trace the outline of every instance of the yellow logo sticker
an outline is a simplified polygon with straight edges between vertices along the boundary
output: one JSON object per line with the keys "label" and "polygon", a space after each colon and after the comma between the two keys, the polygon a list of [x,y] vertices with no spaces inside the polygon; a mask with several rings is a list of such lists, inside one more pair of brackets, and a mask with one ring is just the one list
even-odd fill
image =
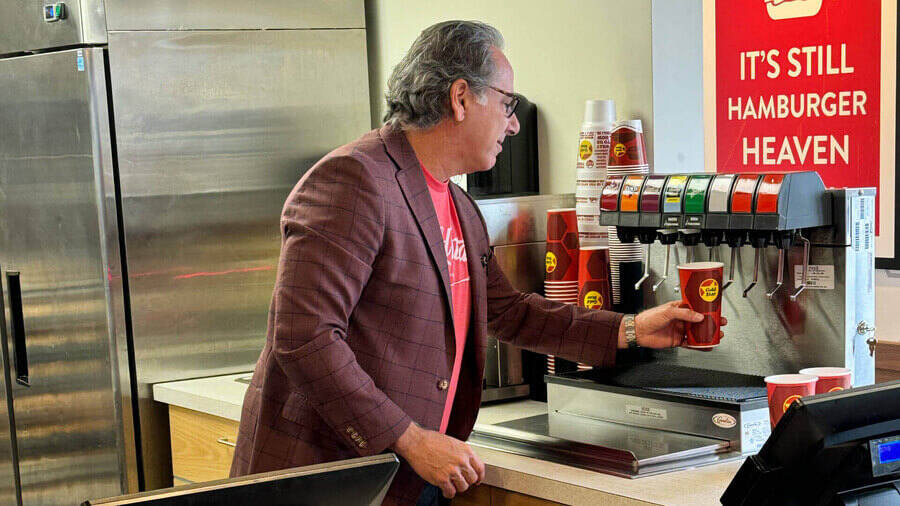
{"label": "yellow logo sticker", "polygon": [[793,395],[791,396],[790,396],[784,401],[783,406],[783,412],[786,412],[791,404],[796,401],[800,399],[802,397],[799,395]]}
{"label": "yellow logo sticker", "polygon": [[587,139],[581,141],[579,148],[579,158],[582,160],[587,160],[592,156],[593,152],[593,147],[591,141]]}
{"label": "yellow logo sticker", "polygon": [[701,298],[705,301],[709,302],[713,302],[717,298],[719,294],[719,286],[718,282],[714,279],[708,278],[701,283],[699,289],[699,294]]}
{"label": "yellow logo sticker", "polygon": [[626,151],[626,146],[622,143],[617,143],[614,147],[613,152],[616,157],[621,157],[625,155]]}
{"label": "yellow logo sticker", "polygon": [[597,309],[602,307],[604,302],[602,295],[596,291],[590,291],[585,294],[583,302],[584,307],[591,309]]}
{"label": "yellow logo sticker", "polygon": [[556,269],[557,265],[557,259],[555,254],[551,252],[547,252],[545,257],[546,271],[548,273],[552,273]]}

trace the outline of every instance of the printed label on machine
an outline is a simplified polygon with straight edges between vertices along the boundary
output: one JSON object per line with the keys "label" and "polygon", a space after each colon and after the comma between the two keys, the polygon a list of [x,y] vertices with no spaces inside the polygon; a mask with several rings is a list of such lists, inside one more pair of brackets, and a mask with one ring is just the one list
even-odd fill
{"label": "printed label on machine", "polygon": [[626,415],[638,416],[660,420],[667,420],[667,412],[665,409],[657,408],[653,408],[645,406],[633,405],[626,404],[625,409]]}
{"label": "printed label on machine", "polygon": [[[833,265],[809,265],[807,273],[806,289],[832,290],[835,288],[835,277]],[[802,265],[795,265],[794,274],[794,286],[799,286],[802,281],[803,270]]]}

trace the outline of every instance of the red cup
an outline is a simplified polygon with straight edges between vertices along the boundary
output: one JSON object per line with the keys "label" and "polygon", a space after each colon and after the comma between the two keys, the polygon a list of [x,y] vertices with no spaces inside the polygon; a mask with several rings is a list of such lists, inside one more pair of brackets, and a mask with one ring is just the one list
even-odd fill
{"label": "red cup", "polygon": [[589,246],[580,249],[579,254],[578,298],[580,306],[592,309],[601,309],[612,310],[610,271],[609,248],[605,246]]}
{"label": "red cup", "polygon": [[819,379],[816,383],[815,393],[818,394],[844,390],[851,387],[851,370],[848,368],[834,367],[818,367],[814,368],[808,368],[800,370],[800,374],[815,376]]}
{"label": "red cup", "polygon": [[705,349],[712,348],[718,345],[720,341],[721,307],[722,296],[721,287],[723,276],[723,264],[719,262],[694,262],[678,266],[682,297],[681,307],[686,307],[696,312],[703,314],[704,318],[700,323],[686,323],[686,341],[685,346],[690,348]]}
{"label": "red cup", "polygon": [[645,147],[641,121],[639,120],[626,120],[617,122],[610,136],[610,142],[608,162],[608,167],[613,168],[621,166],[631,166],[647,164],[646,148]]}
{"label": "red cup", "polygon": [[767,395],[771,425],[773,429],[792,403],[803,397],[815,394],[818,377],[805,374],[784,374],[765,377],[764,380],[767,385]]}
{"label": "red cup", "polygon": [[547,211],[547,248],[545,258],[545,281],[578,281],[578,234],[576,213],[574,207],[565,209],[552,209]]}

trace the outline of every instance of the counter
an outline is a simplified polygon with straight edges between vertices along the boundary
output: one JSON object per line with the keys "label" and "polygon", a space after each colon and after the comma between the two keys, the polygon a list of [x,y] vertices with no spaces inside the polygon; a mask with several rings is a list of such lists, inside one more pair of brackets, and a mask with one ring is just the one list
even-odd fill
{"label": "counter", "polygon": [[[565,504],[637,505],[641,504],[680,505],[719,504],[719,498],[740,466],[741,460],[636,479],[627,479],[480,447],[473,445],[473,449],[486,464],[485,484],[500,488]],[[237,380],[249,377],[249,372],[230,375],[158,384],[153,386],[154,400],[161,402],[239,422],[242,401],[248,384]],[[482,407],[477,423],[492,424],[546,412],[546,403],[523,400]]]}

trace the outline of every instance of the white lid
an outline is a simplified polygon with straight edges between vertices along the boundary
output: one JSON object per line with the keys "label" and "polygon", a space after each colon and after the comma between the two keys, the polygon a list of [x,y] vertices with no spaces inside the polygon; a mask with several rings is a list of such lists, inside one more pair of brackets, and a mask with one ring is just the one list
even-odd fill
{"label": "white lid", "polygon": [[834,367],[817,367],[815,368],[807,368],[800,370],[800,374],[811,375],[819,377],[839,377],[851,374],[850,368]]}
{"label": "white lid", "polygon": [[615,105],[613,100],[607,99],[596,99],[585,101],[584,123],[606,123],[611,124],[615,122]]}
{"label": "white lid", "polygon": [[779,375],[768,376],[764,378],[765,383],[780,384],[801,384],[814,382],[818,380],[818,377],[806,374],[783,374]]}
{"label": "white lid", "polygon": [[575,210],[574,206],[573,208],[563,208],[549,209],[548,208],[547,213],[556,212],[564,212],[575,211]]}
{"label": "white lid", "polygon": [[580,250],[600,250],[609,249],[609,245],[588,245],[590,246],[586,246],[580,247]]}
{"label": "white lid", "polygon": [[724,264],[721,262],[693,262],[691,263],[682,264],[677,266],[678,269],[695,270],[700,270],[724,267]]}
{"label": "white lid", "polygon": [[633,120],[620,120],[615,123],[615,128],[624,127],[628,127],[642,133],[642,124],[641,120],[635,119]]}

